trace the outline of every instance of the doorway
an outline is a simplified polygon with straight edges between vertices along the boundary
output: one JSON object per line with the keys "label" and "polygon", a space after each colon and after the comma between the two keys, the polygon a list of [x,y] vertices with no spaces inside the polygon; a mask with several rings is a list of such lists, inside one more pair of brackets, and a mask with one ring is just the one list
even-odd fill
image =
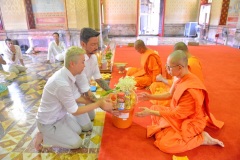
{"label": "doorway", "polygon": [[142,0],[140,1],[139,18],[139,32],[138,32],[140,36],[145,36],[162,35],[163,31],[163,18],[162,18],[164,14],[163,10],[164,8],[164,0]]}

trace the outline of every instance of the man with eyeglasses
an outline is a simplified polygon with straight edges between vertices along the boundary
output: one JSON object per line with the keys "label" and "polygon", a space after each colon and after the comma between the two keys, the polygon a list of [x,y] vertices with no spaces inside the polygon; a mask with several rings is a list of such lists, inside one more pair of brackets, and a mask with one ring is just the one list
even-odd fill
{"label": "man with eyeglasses", "polygon": [[[201,64],[198,58],[189,53],[189,51],[187,45],[183,42],[179,42],[174,45],[174,51],[179,50],[183,51],[186,55],[188,59],[188,68],[190,72],[194,74],[202,81],[204,81]],[[158,82],[155,82],[150,86],[150,90],[152,94],[160,94],[164,92],[169,90],[173,82],[173,79],[171,75],[167,74],[165,78],[160,74],[156,77],[156,81]],[[168,106],[170,105],[170,101],[168,100],[164,101],[160,101],[152,100],[151,102],[154,104],[164,105]],[[167,72],[167,70],[171,70],[172,68],[173,67],[166,66],[166,74]]]}
{"label": "man with eyeglasses", "polygon": [[162,74],[162,65],[161,60],[157,52],[151,49],[146,47],[144,42],[141,40],[137,40],[134,44],[135,50],[141,54],[141,68],[138,68],[132,67],[127,71],[126,75],[129,76],[133,76],[136,82],[137,82],[136,87],[143,88],[149,87],[152,83],[156,81],[156,76],[160,74]]}
{"label": "man with eyeglasses", "polygon": [[142,93],[142,99],[145,100],[155,99],[160,100],[171,99],[171,103],[170,107],[155,105],[153,105],[150,109],[146,107],[140,107],[141,111],[136,113],[136,116],[142,117],[151,115],[152,119],[152,126],[147,127],[147,136],[150,137],[154,135],[156,139],[154,143],[161,151],[168,153],[179,153],[187,151],[195,148],[201,145],[218,145],[224,147],[223,142],[213,138],[205,131],[206,126],[217,129],[221,129],[224,123],[215,119],[209,111],[208,102],[209,104],[208,94],[204,85],[202,81],[195,75],[188,71],[188,59],[186,55],[183,51],[177,50],[170,54],[167,59],[167,65],[168,73],[172,76],[176,77],[171,88],[169,92],[163,93],[159,95],[153,95],[146,93]]}

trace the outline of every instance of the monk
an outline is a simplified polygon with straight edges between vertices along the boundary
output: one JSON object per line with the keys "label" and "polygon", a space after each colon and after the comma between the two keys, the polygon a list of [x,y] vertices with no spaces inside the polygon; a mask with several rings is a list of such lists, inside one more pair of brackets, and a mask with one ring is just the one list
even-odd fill
{"label": "monk", "polygon": [[221,128],[224,123],[215,119],[211,113],[210,115],[209,109],[208,102],[209,104],[208,94],[204,85],[202,81],[195,75],[189,72],[188,67],[188,59],[186,55],[183,51],[177,50],[170,54],[167,59],[167,69],[169,74],[176,77],[176,80],[173,84],[169,92],[164,93],[160,95],[153,95],[146,93],[142,95],[144,99],[159,99],[157,100],[171,99],[171,103],[170,107],[163,106],[153,105],[150,109],[146,107],[141,107],[142,111],[136,113],[137,116],[142,117],[150,115],[152,116],[152,125],[147,127],[147,136],[150,137],[154,135],[156,139],[154,143],[161,151],[168,153],[179,153],[187,151],[195,148],[201,145],[218,145],[224,147],[223,142],[213,138],[204,130],[206,126],[214,128]]}
{"label": "monk", "polygon": [[[196,57],[191,54],[190,53],[187,46],[184,42],[179,42],[174,45],[174,51],[178,50],[182,50],[186,55],[188,59],[188,68],[190,72],[194,74],[202,81],[204,81],[201,64],[197,57]],[[150,90],[152,94],[160,94],[169,90],[173,82],[171,75],[167,74],[166,77],[168,78],[164,78],[160,73],[156,78],[156,82],[153,82],[150,87]],[[150,101],[154,104],[164,105],[169,106],[170,104],[170,102],[168,100],[164,101],[158,101],[152,100],[154,101]]]}
{"label": "monk", "polygon": [[138,68],[132,67],[127,71],[126,75],[129,76],[133,76],[137,82],[136,87],[143,88],[149,87],[152,83],[156,81],[156,76],[160,74],[162,74],[162,67],[161,60],[157,52],[150,49],[146,47],[144,42],[141,40],[137,40],[134,45],[135,48],[137,52],[139,52],[141,55],[141,68]]}

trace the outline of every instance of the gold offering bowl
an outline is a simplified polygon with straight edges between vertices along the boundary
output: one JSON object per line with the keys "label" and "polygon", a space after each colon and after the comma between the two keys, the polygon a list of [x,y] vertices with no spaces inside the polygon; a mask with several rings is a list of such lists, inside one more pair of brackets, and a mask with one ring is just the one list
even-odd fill
{"label": "gold offering bowl", "polygon": [[118,62],[120,63],[114,63],[118,69],[119,72],[117,72],[122,74],[125,73],[125,70],[127,63],[122,63]]}

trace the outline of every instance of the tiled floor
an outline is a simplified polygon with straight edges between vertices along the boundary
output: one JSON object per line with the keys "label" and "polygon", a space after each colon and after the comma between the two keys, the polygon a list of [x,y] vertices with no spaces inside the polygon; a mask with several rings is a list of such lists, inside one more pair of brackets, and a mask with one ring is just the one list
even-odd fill
{"label": "tiled floor", "polygon": [[[42,152],[38,153],[33,146],[33,141],[37,132],[35,116],[39,105],[42,92],[44,86],[49,77],[62,66],[62,63],[47,64],[43,63],[46,59],[46,53],[40,53],[37,55],[24,55],[24,61],[29,70],[20,74],[14,80],[10,81],[5,80],[6,73],[0,71],[0,83],[8,87],[8,93],[0,94],[0,121],[1,119],[0,128],[0,159],[6,159],[4,160],[15,159],[23,160],[40,159],[79,159],[83,160],[87,159],[92,160],[97,158],[98,153],[101,141],[101,138],[105,115],[105,113],[97,109],[95,120],[93,122],[94,127],[92,132],[84,133],[80,135],[84,140],[84,147],[76,150],[71,150],[59,148],[44,148]],[[192,38],[172,38],[150,37],[144,36],[146,37],[124,37],[110,38],[110,40],[115,42],[118,45],[125,45],[128,43],[132,43],[139,38],[143,39],[147,45],[166,45],[173,44],[180,41],[189,42],[196,41]],[[201,40],[200,44],[213,44]]]}

